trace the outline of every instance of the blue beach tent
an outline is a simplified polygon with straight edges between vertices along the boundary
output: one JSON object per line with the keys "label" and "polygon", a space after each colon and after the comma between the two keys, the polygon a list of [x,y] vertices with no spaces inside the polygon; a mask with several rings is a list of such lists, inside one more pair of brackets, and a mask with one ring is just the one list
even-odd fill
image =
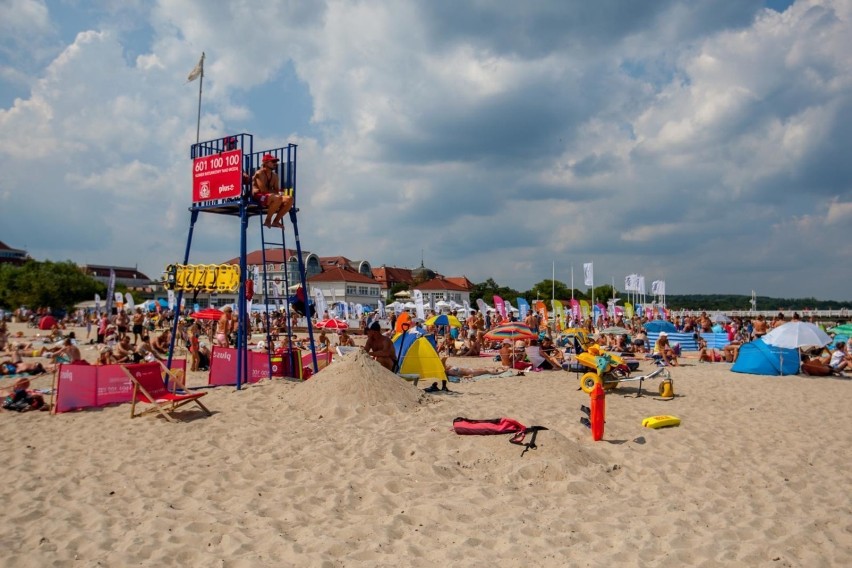
{"label": "blue beach tent", "polygon": [[740,347],[737,359],[730,370],[734,372],[762,375],[794,375],[798,373],[799,367],[799,355],[798,350],[775,347],[765,344],[761,338],[745,344]]}

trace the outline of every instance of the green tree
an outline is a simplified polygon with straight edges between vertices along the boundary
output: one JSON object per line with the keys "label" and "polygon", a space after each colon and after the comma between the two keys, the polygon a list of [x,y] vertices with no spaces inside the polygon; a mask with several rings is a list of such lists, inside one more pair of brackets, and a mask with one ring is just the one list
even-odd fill
{"label": "green tree", "polygon": [[395,300],[395,294],[401,291],[408,291],[410,286],[406,283],[398,282],[390,287],[389,292],[389,301]]}
{"label": "green tree", "polygon": [[45,261],[41,262],[31,260],[21,266],[0,265],[0,305],[8,309],[15,309],[23,305],[33,308],[37,307],[70,308],[76,303],[93,298],[95,293],[105,295],[106,286],[85,274],[72,261],[58,262]]}
{"label": "green tree", "polygon": [[[613,298],[613,287],[608,284],[604,284],[606,285],[595,286],[594,291],[594,298],[596,303],[599,302],[606,305],[607,300]],[[592,290],[593,289],[589,288],[587,296],[591,299]],[[617,292],[616,290],[616,297],[620,297]]]}
{"label": "green tree", "polygon": [[528,301],[538,299],[547,301],[549,307],[549,300],[553,299],[560,300],[571,299],[571,291],[566,284],[558,280],[554,281],[550,279],[546,279],[537,283],[530,289],[524,295]]}
{"label": "green tree", "polygon": [[488,278],[485,282],[474,284],[474,288],[471,292],[471,305],[475,306],[476,300],[482,298],[489,305],[493,305],[493,296],[497,295],[516,306],[517,297],[521,295],[517,290],[497,284],[492,278]]}

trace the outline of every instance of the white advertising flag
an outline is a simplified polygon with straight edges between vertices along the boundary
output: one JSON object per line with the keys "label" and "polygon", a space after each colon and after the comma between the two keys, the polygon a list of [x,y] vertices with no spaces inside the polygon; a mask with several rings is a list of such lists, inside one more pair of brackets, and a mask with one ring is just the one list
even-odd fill
{"label": "white advertising flag", "polygon": [[422,291],[418,290],[414,290],[413,295],[414,293],[416,316],[422,320],[425,320],[425,313],[423,297]]}
{"label": "white advertising flag", "polygon": [[594,279],[593,276],[593,263],[584,263],[584,284],[587,286],[593,286]]}
{"label": "white advertising flag", "polygon": [[327,310],[326,300],[325,299],[322,290],[317,287],[314,292],[315,294],[315,305],[318,316],[318,318],[323,318],[324,314]]}

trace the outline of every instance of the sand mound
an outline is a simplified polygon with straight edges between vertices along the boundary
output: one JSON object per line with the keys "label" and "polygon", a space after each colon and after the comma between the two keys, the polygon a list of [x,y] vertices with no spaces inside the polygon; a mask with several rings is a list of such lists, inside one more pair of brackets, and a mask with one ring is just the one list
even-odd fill
{"label": "sand mound", "polygon": [[383,367],[365,353],[360,350],[340,358],[313,377],[287,394],[286,401],[292,406],[305,412],[308,417],[341,417],[373,407],[383,413],[391,413],[414,408],[421,404],[424,395],[420,390]]}

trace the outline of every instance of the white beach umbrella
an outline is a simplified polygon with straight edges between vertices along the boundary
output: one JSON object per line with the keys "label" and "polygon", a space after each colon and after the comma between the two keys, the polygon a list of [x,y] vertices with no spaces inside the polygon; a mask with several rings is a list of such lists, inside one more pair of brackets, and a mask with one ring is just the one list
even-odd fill
{"label": "white beach umbrella", "polygon": [[820,328],[812,323],[795,321],[786,323],[772,330],[763,337],[764,343],[774,346],[783,348],[796,349],[807,346],[816,346],[821,347],[826,345],[832,341],[829,335]]}
{"label": "white beach umbrella", "polygon": [[[807,346],[814,346],[821,347],[826,345],[832,341],[830,336],[817,326],[809,322],[792,321],[784,324],[772,330],[762,338],[764,343],[771,346],[790,349],[800,349]],[[781,368],[783,374],[783,353],[781,359]],[[799,367],[801,367],[801,356],[799,362]]]}

